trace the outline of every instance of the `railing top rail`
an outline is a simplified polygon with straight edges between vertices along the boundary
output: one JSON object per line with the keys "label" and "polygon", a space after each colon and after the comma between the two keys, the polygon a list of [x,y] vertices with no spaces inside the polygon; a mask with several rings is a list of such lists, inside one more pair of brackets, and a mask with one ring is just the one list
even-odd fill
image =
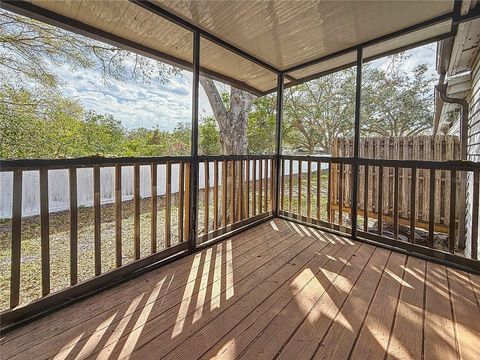
{"label": "railing top rail", "polygon": [[95,156],[93,157],[72,158],[64,159],[30,159],[8,160],[0,160],[0,172],[3,172],[17,170],[37,170],[43,167],[54,169],[62,169],[72,167],[92,167],[98,165],[104,167],[118,165],[129,166],[135,164],[147,165],[153,163],[161,164],[168,162],[176,163],[181,162],[189,162],[192,158],[189,156],[177,156],[155,157],[123,157],[111,158]]}
{"label": "railing top rail", "polygon": [[[480,170],[480,162],[466,161],[459,160],[439,161],[417,160],[405,160],[383,159],[378,159],[360,158],[358,161],[360,165],[379,166],[389,167],[412,168],[426,169],[447,170],[470,171]],[[315,161],[351,164],[355,159],[348,157],[313,156],[313,155],[282,155],[281,158],[286,160],[309,161]]]}
{"label": "railing top rail", "polygon": [[471,171],[480,170],[480,163],[469,161],[456,160],[442,161],[413,160],[403,160],[381,159],[371,159],[361,158],[358,163],[361,165],[379,166],[381,165],[385,167],[393,167],[397,166],[401,168],[414,168],[425,169],[448,170]]}
{"label": "railing top rail", "polygon": [[276,158],[274,154],[270,154],[272,155],[203,155],[198,157],[199,162],[208,161],[213,161],[218,160],[216,161],[231,160],[260,160]]}
{"label": "railing top rail", "polygon": [[311,161],[319,161],[327,163],[327,162],[338,163],[348,163],[346,164],[353,163],[354,158],[349,157],[339,157],[323,156],[301,155],[281,155],[282,160],[283,159],[290,160]]}

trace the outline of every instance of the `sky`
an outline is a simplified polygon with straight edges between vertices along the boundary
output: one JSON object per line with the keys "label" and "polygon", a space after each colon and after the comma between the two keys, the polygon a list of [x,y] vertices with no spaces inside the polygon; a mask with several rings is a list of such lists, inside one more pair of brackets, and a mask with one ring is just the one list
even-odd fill
{"label": "sky", "polygon": [[[80,102],[85,108],[101,114],[110,114],[122,122],[123,126],[128,129],[132,129],[142,127],[151,129],[157,127],[163,130],[173,130],[176,125],[181,122],[191,122],[192,111],[191,102],[192,76],[190,72],[183,71],[177,76],[172,77],[168,83],[163,83],[158,80],[153,80],[148,83],[140,83],[116,81],[104,82],[99,71],[87,69],[76,70],[64,65],[55,69],[55,73],[62,82],[61,87],[63,94]],[[206,95],[202,88],[200,96],[200,111],[203,116],[211,115],[211,110]]]}
{"label": "sky", "polygon": [[[132,83],[116,81],[104,82],[98,72],[94,70],[73,70],[66,65],[56,68],[55,72],[63,82],[62,90],[64,94],[77,100],[86,108],[101,114],[110,114],[122,122],[123,126],[128,129],[132,129],[142,127],[151,129],[157,127],[163,130],[173,130],[178,123],[182,122],[191,123],[191,101],[192,73],[183,70],[180,75],[172,77],[169,83],[165,84],[155,80],[148,83]],[[435,54],[436,48],[435,43],[405,52],[412,55],[402,66],[408,74],[417,64],[428,63],[431,74],[435,74]],[[212,111],[205,93],[200,85],[200,118],[212,115]],[[388,62],[384,59],[380,59],[370,63],[376,67],[385,67]]]}

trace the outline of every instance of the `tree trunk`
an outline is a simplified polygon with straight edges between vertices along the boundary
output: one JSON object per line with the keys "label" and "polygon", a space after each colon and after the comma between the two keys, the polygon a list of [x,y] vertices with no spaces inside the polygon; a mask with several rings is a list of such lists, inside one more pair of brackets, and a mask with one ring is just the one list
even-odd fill
{"label": "tree trunk", "polygon": [[[248,150],[247,130],[248,116],[252,106],[253,96],[250,94],[232,87],[230,93],[230,101],[227,107],[224,102],[222,96],[215,85],[213,81],[204,77],[200,77],[200,82],[205,91],[211,106],[219,128],[221,150],[223,155],[246,155]],[[232,168],[228,166],[227,191],[227,195],[233,181],[235,189],[235,205],[241,200],[238,181],[240,171],[244,171],[243,166],[240,166],[242,162],[235,162],[235,172],[236,176],[232,178]],[[233,200],[230,196],[227,196],[227,205],[228,217],[229,223],[234,218],[239,221],[238,207],[234,206],[234,214],[228,211]]]}
{"label": "tree trunk", "polygon": [[230,101],[227,109],[221,95],[213,81],[201,76],[200,81],[206,93],[219,127],[220,141],[223,155],[243,155],[247,154],[248,147],[247,134],[247,129],[248,115],[252,107],[253,96],[246,92],[236,89],[232,87],[230,93]]}

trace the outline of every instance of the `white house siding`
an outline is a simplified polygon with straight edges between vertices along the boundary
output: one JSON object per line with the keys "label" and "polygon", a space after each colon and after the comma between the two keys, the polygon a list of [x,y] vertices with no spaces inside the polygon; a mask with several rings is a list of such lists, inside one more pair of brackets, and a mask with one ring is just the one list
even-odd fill
{"label": "white house siding", "polygon": [[[480,56],[478,53],[477,55],[472,73],[472,87],[470,93],[466,99],[470,105],[469,112],[468,144],[468,160],[480,162]],[[466,255],[470,257],[471,251],[471,242],[470,244],[472,225],[472,209],[473,197],[472,193],[473,185],[473,175],[469,174],[467,178],[467,203],[466,224],[467,234]]]}

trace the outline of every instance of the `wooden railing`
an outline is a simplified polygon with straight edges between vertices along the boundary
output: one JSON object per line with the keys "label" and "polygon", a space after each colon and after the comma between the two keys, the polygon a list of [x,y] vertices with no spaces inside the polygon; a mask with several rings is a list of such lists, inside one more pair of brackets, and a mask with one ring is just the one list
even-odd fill
{"label": "wooden railing", "polygon": [[[2,327],[75,299],[127,278],[151,265],[182,256],[194,247],[224,237],[272,216],[274,207],[275,156],[203,156],[199,159],[197,214],[197,235],[195,239],[191,236],[192,222],[190,210],[191,174],[191,157],[104,158],[98,157],[73,159],[0,161],[0,173],[11,173],[11,218],[3,221],[3,237],[9,231],[11,243],[1,245],[10,247],[10,269],[8,278],[2,269],[2,290],[8,293],[9,298],[2,298]],[[22,204],[26,197],[31,198],[39,195],[39,213],[28,217],[22,213]],[[61,193],[65,208],[52,210],[50,202],[54,194]],[[24,247],[38,247],[39,258],[32,258],[24,251]],[[41,277],[39,290],[32,291],[31,278]],[[32,223],[39,235],[26,234],[26,230]],[[88,191],[92,202],[85,206],[85,195],[78,190]],[[58,191],[58,175],[61,171],[62,190]],[[25,184],[32,184],[32,175],[36,179],[34,188]],[[113,194],[106,200],[105,195],[109,192]],[[125,196],[125,190],[131,191],[131,195]],[[104,182],[110,184],[107,192]],[[65,264],[59,272],[59,263]]]}
{"label": "wooden railing", "polygon": [[202,243],[239,228],[254,221],[259,220],[273,214],[275,194],[274,190],[275,168],[275,156],[266,156],[251,155],[247,156],[217,156],[199,157],[200,164],[199,169],[204,180],[202,184],[209,184],[199,191],[199,204],[198,237],[197,242]]}
{"label": "wooden railing", "polygon": [[[465,263],[468,259],[477,260],[478,238],[479,173],[480,163],[453,161],[444,162],[366,159],[358,159],[358,183],[362,196],[357,199],[357,228],[359,237],[382,242],[416,251],[420,248],[427,248],[426,254],[443,258],[447,257],[453,262]],[[353,167],[353,158],[302,156],[282,156],[280,174],[280,216],[318,225],[347,234],[351,234]],[[471,195],[471,199],[467,213],[472,222],[465,224],[464,218],[458,216],[459,212],[460,196],[467,196],[460,184],[461,177],[471,184],[468,190]],[[441,208],[448,208],[448,227],[439,229],[435,227],[435,218],[441,215],[434,210],[439,208],[436,203],[440,199],[447,199]],[[428,182],[428,194],[419,199],[419,171],[424,182]],[[384,189],[386,180],[393,182],[393,199],[384,199],[385,193]],[[408,197],[408,209],[400,218],[399,200]],[[419,225],[418,214],[419,210],[428,212],[428,218]],[[448,181],[440,182],[437,173],[448,173]],[[372,170],[377,173],[375,186],[369,183]],[[365,205],[372,207],[372,200],[375,212],[363,210]],[[461,231],[466,238],[466,244],[460,242]],[[399,178],[402,173],[405,179],[401,188]],[[465,256],[465,245],[469,252]],[[479,266],[469,262],[468,265]]]}
{"label": "wooden railing", "polygon": [[[352,234],[352,196],[346,197],[352,190],[354,165],[358,167],[358,184],[364,187],[362,198],[357,199],[357,233],[359,239],[379,242],[443,259],[478,270],[478,220],[480,164],[456,161],[446,162],[359,159],[355,165],[353,158],[332,157],[280,156],[278,210],[276,203],[276,156],[199,156],[198,174],[192,174],[191,157],[127,158],[85,158],[77,159],[0,161],[0,172],[12,174],[12,201],[9,294],[8,304],[1,314],[2,326],[8,326],[29,317],[130,277],[150,267],[188,254],[194,246],[204,246],[272,217],[277,209],[280,217],[316,225],[344,234]],[[41,291],[32,303],[22,302],[22,264],[25,260],[22,252],[23,228],[28,222],[22,213],[22,199],[26,190],[23,177],[29,171],[38,175],[39,213],[39,234],[38,247],[39,259],[38,276],[41,280]],[[48,175],[58,170],[66,172],[65,180],[68,184],[69,208],[63,215],[67,229],[67,249],[59,255],[62,262],[68,262],[68,268],[62,275],[66,282],[52,287],[52,262],[51,221],[53,216],[49,204],[51,185]],[[78,176],[80,169],[89,169],[93,199],[87,219],[91,220],[91,231],[89,235],[92,245],[88,277],[79,273],[79,249],[84,250],[85,233],[81,239],[79,231],[85,226],[79,215],[84,210],[78,201]],[[434,240],[440,235],[434,227],[436,194],[445,192],[447,182],[438,183],[436,174],[441,171],[449,173],[448,207],[450,219],[448,228],[443,235],[444,243]],[[457,200],[463,195],[457,180],[463,177],[469,179],[471,199],[467,212],[472,220],[467,224],[455,220],[458,212]],[[113,204],[102,203],[102,177],[107,171],[114,185]],[[122,168],[133,171],[132,200],[122,198]],[[410,214],[417,214],[419,202],[429,214],[426,224],[428,231],[423,240],[418,234],[418,218]],[[418,173],[428,174],[429,198],[418,199]],[[191,189],[193,176],[198,176],[197,214],[191,218]],[[393,206],[384,207],[384,183],[393,180],[394,193]],[[399,200],[401,196],[409,196],[408,223],[400,215]],[[376,191],[375,213],[363,210],[362,205],[371,202],[371,191]],[[462,256],[463,248],[458,235],[465,230],[469,257]],[[111,218],[108,236],[102,232],[106,223],[101,219],[108,212]],[[400,171],[409,173],[409,184],[400,188]],[[376,186],[369,187],[369,174],[374,170],[378,173]],[[123,226],[126,216],[132,219],[127,235]],[[123,213],[127,205],[133,207],[128,216]],[[196,238],[191,234],[196,217]],[[111,265],[105,266],[106,252]],[[338,191],[332,191],[334,181]],[[131,254],[125,249],[131,246]]]}
{"label": "wooden railing", "polygon": [[333,179],[332,172],[338,170],[337,185],[341,190],[344,184],[345,168],[352,166],[353,159],[349,158],[331,157],[289,156],[281,156],[280,183],[280,202],[279,213],[284,216],[312,223],[315,222],[325,227],[341,231],[347,234],[351,232],[349,225],[345,223],[344,218],[346,213],[344,207],[343,191],[339,192],[340,205],[337,209],[333,208],[331,192]]}
{"label": "wooden railing", "polygon": [[[30,260],[22,258],[22,228],[26,219],[22,215],[22,199],[25,193],[38,191],[40,198],[40,242],[40,262],[37,275],[41,278],[41,292],[39,296],[47,301],[42,305],[38,305],[38,309],[73,298],[98,289],[149,265],[185,251],[188,247],[187,241],[190,233],[189,208],[190,157],[159,157],[157,158],[88,158],[57,160],[33,160],[1,161],[0,172],[9,172],[13,173],[11,230],[10,287],[1,291],[9,291],[9,308],[13,309],[21,303],[21,281],[25,281],[21,273],[21,263]],[[50,213],[49,195],[52,191],[48,173],[63,169],[68,175],[69,209],[65,218],[69,223],[69,236],[62,241],[69,241],[69,253],[63,255],[61,261],[70,263],[68,274],[55,274],[68,279],[68,283],[64,282],[62,288],[56,286],[52,295],[52,286],[51,255],[53,251],[51,241],[51,217],[59,215]],[[92,275],[79,279],[79,247],[84,248],[87,244],[79,242],[79,232],[85,224],[79,223],[79,212],[85,210],[77,204],[78,194],[77,173],[80,168],[91,169],[93,200],[93,215],[88,213],[88,219],[93,218],[93,245],[91,271],[84,271]],[[122,169],[131,169],[133,173],[133,198],[127,202],[133,207],[132,222],[133,234],[128,234],[133,240],[133,250],[129,259],[125,254],[125,233],[122,229],[123,216],[121,209],[127,205],[122,197]],[[102,204],[101,175],[102,171],[108,171],[113,178],[114,194],[114,204]],[[104,206],[114,207],[111,211],[114,215],[114,238],[107,241],[102,236],[102,214]],[[149,172],[150,200],[145,204],[145,199],[140,198],[141,168]],[[38,174],[38,189],[24,189],[23,178],[26,172]],[[148,218],[149,238],[140,235],[143,219]],[[172,169],[175,169],[176,192],[172,195]],[[159,190],[158,174],[164,177],[165,189]],[[176,219],[177,229],[172,229],[172,218]],[[3,312],[2,321],[10,321]],[[163,230],[158,226],[161,219],[163,223]],[[104,258],[104,252],[109,254],[110,258]],[[159,228],[164,233],[159,237]],[[176,206],[172,214],[172,204]]]}
{"label": "wooden railing", "polygon": [[[394,137],[360,138],[360,144],[359,148],[360,158],[379,159],[417,160],[442,162],[460,159],[460,141],[457,136],[429,135],[419,135],[421,136]],[[447,170],[437,170],[435,174],[437,190],[442,186],[446,187],[442,194],[445,199],[439,197],[440,192],[436,192],[435,211],[435,231],[447,231],[450,219],[448,203],[450,186],[450,177]],[[377,192],[375,188],[378,184],[379,168],[374,166],[368,173],[368,203],[366,207],[364,203],[364,176],[365,166],[360,167],[359,205],[364,212],[366,208],[373,215],[378,211],[377,202]],[[410,170],[406,168],[401,168],[399,174],[399,185],[400,193],[398,206],[399,210],[400,222],[407,220],[409,216],[409,198],[401,196],[409,188]],[[394,168],[385,168],[383,179],[383,210],[393,209],[394,189]],[[353,139],[338,138],[333,141],[330,152],[332,156],[347,157],[353,157]],[[417,183],[416,192],[418,201],[429,197],[429,174],[427,169],[417,169]],[[421,228],[428,230],[428,203],[417,203],[417,225]],[[345,201],[349,204],[350,200],[349,183],[351,176],[344,176],[343,188]],[[333,181],[332,193],[336,194],[339,190],[336,185],[339,182]],[[457,174],[458,181],[463,181],[464,179]],[[457,213],[457,221],[462,214]],[[333,172],[334,179],[338,174]],[[333,199],[335,207],[336,195]]]}

